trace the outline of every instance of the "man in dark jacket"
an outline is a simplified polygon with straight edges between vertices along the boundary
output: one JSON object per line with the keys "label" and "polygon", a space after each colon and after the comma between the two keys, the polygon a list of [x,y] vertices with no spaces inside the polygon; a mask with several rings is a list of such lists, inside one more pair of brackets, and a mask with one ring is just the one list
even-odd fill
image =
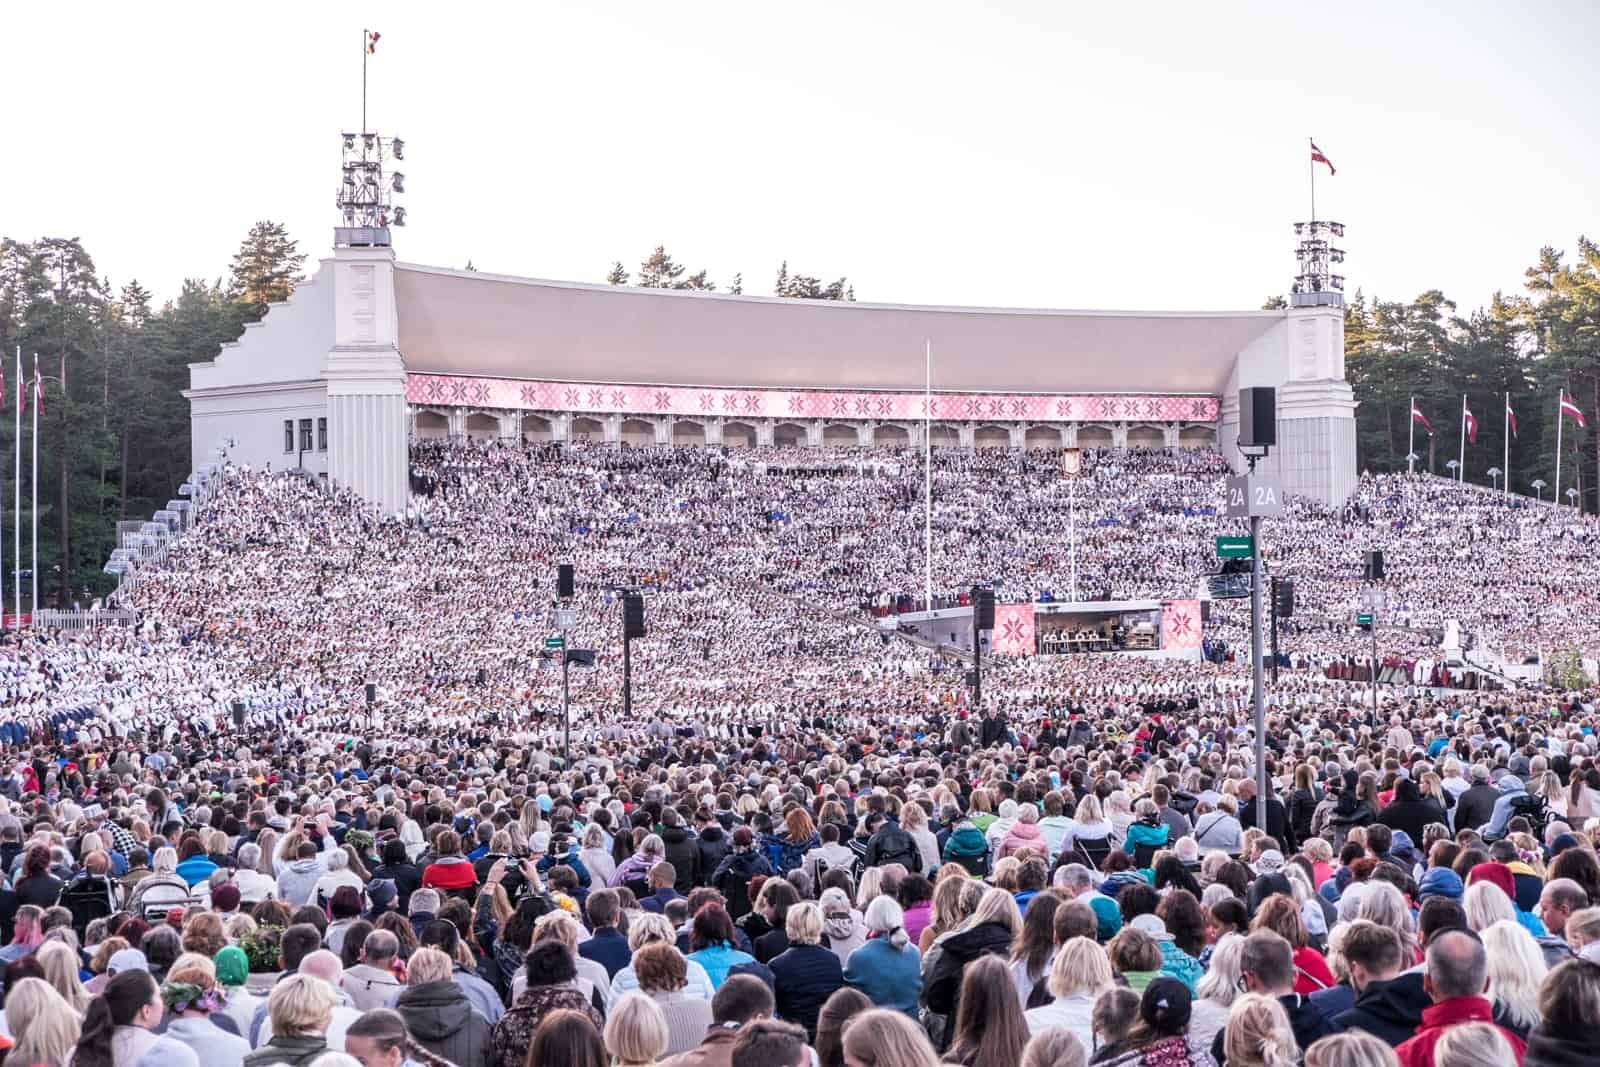
{"label": "man in dark jacket", "polygon": [[695,839],[695,844],[699,853],[698,860],[699,878],[704,881],[708,881],[712,873],[716,871],[731,848],[730,835],[715,818],[708,812],[703,811],[705,818],[699,821],[698,833]]}
{"label": "man in dark jacket", "polygon": [[1396,783],[1394,800],[1380,811],[1378,821],[1394,830],[1405,832],[1413,842],[1424,841],[1424,827],[1433,823],[1447,824],[1445,811],[1437,800],[1423,797],[1416,783],[1407,778],[1399,778]]}
{"label": "man in dark jacket", "polygon": [[[1491,820],[1495,804],[1499,797],[1499,790],[1491,783],[1488,768],[1481,764],[1475,764],[1470,771],[1471,786],[1458,797],[1453,813],[1455,829],[1475,829]],[[1413,840],[1423,840],[1420,836]]]}
{"label": "man in dark jacket", "polygon": [[[1293,992],[1297,974],[1290,943],[1275,932],[1260,930],[1248,935],[1241,954],[1240,965],[1246,991],[1275,997],[1286,1011],[1298,1047],[1303,1050],[1322,1037],[1333,1031],[1325,1017],[1314,1007],[1309,999]],[[1218,1031],[1212,1043],[1212,1056],[1219,1065],[1225,1064],[1224,1040],[1226,1028]]]}
{"label": "man in dark jacket", "polygon": [[863,867],[873,867],[891,863],[899,863],[905,866],[909,873],[922,873],[922,862],[920,849],[907,832],[903,830],[894,818],[886,818],[880,827],[868,839]]}
{"label": "man in dark jacket", "polygon": [[396,837],[385,843],[382,855],[383,863],[371,871],[372,879],[387,879],[394,882],[399,894],[398,909],[402,914],[408,913],[411,893],[421,886],[422,874],[420,868],[409,862],[406,845]]}
{"label": "man in dark jacket", "polygon": [[[1267,800],[1267,817],[1266,832],[1277,841],[1285,852],[1292,852],[1299,847],[1294,837],[1283,804],[1269,792]],[[1256,786],[1253,780],[1247,779],[1240,782],[1238,789],[1239,821],[1242,829],[1251,829],[1257,825],[1257,811]]]}
{"label": "man in dark jacket", "polygon": [[[422,1047],[453,1064],[474,1064],[488,1062],[491,1043],[492,1028],[483,1016],[474,1010],[464,990],[452,978],[447,961],[442,966],[443,976],[420,982],[413,978],[396,999],[394,1007],[404,1020],[409,1033]],[[360,1033],[350,1033],[346,1040],[359,1039]],[[359,1030],[359,1022],[352,1027]]]}
{"label": "man in dark jacket", "polygon": [[771,1017],[775,1009],[774,999],[770,986],[760,978],[747,974],[733,974],[728,977],[718,989],[712,1000],[712,1023],[699,1046],[662,1061],[662,1067],[730,1067],[732,1047],[744,1024],[753,1020]]}
{"label": "man in dark jacket", "polygon": [[587,913],[593,936],[579,944],[578,953],[582,957],[604,965],[611,978],[630,964],[632,954],[625,937],[617,928],[620,915],[620,900],[615,890],[601,889],[591,894],[587,901]]}
{"label": "man in dark jacket", "polygon": [[678,894],[685,895],[705,878],[701,866],[701,856],[696,835],[683,824],[682,818],[677,810],[669,807],[662,811],[662,826],[661,837],[665,845],[665,859],[673,865],[676,875],[674,887]]}
{"label": "man in dark jacket", "polygon": [[1334,1013],[1328,1011],[1330,989],[1313,993],[1311,999],[1329,1018],[1334,1029],[1340,1031],[1356,1029],[1370,1033],[1394,1047],[1410,1037],[1420,1023],[1422,1011],[1432,1002],[1425,991],[1421,973],[1401,974],[1405,962],[1402,942],[1396,930],[1365,920],[1356,920],[1344,936],[1342,952],[1348,964],[1354,1002],[1344,1010]]}

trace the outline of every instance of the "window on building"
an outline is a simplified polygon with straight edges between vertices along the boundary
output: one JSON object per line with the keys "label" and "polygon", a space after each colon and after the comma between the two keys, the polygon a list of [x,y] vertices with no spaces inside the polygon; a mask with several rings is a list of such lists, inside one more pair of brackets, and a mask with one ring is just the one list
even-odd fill
{"label": "window on building", "polygon": [[284,451],[291,454],[294,450],[294,420],[284,420]]}
{"label": "window on building", "polygon": [[313,422],[310,418],[300,419],[300,451],[308,451],[312,450],[313,444],[312,432]]}
{"label": "window on building", "polygon": [[328,421],[326,417],[320,417],[317,421],[317,443],[318,451],[325,452],[328,450]]}

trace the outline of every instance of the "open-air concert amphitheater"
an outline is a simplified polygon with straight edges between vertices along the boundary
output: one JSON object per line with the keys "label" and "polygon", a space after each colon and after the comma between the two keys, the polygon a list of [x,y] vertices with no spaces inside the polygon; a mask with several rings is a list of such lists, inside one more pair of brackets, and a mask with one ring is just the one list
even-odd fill
{"label": "open-air concert amphitheater", "polygon": [[[384,199],[345,200],[333,247],[291,296],[189,375],[194,472],[169,509],[127,533],[108,566],[121,583],[105,610],[41,618],[3,645],[0,934],[11,1063],[141,1064],[772,1065],[903,1065],[1260,1064],[1264,1067],[1587,1062],[1600,1004],[1600,806],[1595,661],[1600,655],[1600,524],[1574,509],[1431,476],[1358,473],[1354,396],[1345,376],[1340,224],[1301,222],[1289,305],[1276,311],[1074,311],[812,301],[538,280],[406,263]],[[345,167],[381,168],[351,138]]]}

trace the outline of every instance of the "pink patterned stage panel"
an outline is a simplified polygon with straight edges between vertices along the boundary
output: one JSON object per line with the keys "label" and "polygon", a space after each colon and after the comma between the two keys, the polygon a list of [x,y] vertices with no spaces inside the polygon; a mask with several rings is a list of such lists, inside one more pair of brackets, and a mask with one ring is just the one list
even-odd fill
{"label": "pink patterned stage panel", "polygon": [[[407,403],[503,409],[658,416],[753,418],[919,420],[925,417],[925,397],[915,392],[801,391],[629,385],[603,385],[410,373],[405,388]],[[941,420],[1059,422],[1215,422],[1218,416],[1218,398],[1206,396],[1088,394],[1084,395],[934,393],[932,417]]]}

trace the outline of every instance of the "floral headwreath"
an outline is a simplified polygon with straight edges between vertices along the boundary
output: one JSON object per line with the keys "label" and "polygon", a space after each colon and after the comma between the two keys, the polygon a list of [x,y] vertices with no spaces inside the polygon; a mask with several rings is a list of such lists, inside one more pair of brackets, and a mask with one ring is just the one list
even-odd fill
{"label": "floral headwreath", "polygon": [[226,995],[219,986],[204,991],[197,984],[182,982],[168,982],[161,987],[162,998],[168,1010],[176,1014],[191,1010],[196,1010],[211,1013],[221,1010],[226,1005]]}

